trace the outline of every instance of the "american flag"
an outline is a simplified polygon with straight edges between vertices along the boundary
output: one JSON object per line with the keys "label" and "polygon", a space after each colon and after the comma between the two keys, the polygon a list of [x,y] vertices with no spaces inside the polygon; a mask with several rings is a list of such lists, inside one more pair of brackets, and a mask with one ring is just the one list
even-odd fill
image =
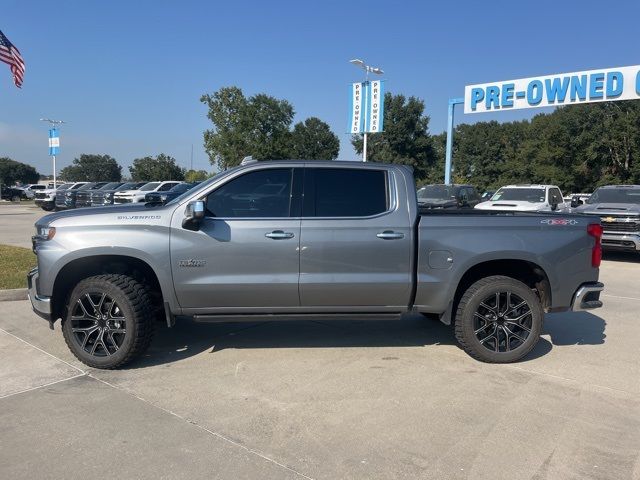
{"label": "american flag", "polygon": [[21,88],[25,70],[25,65],[22,57],[19,51],[7,38],[0,30],[0,61],[8,64],[13,75],[14,84],[19,88]]}

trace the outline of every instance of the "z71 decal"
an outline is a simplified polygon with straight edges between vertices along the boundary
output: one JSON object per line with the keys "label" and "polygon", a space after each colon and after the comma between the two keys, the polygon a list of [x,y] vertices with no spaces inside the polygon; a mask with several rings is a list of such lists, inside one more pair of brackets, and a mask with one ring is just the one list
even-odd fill
{"label": "z71 decal", "polygon": [[559,225],[563,226],[570,225],[574,225],[578,224],[578,221],[573,219],[544,219],[546,220],[541,220],[541,224],[553,225],[557,226]]}

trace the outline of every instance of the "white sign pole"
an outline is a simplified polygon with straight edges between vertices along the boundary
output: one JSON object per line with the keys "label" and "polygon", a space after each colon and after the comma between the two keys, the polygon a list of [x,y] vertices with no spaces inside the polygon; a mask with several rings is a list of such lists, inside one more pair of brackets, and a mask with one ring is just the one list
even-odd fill
{"label": "white sign pole", "polygon": [[365,162],[367,161],[367,138],[368,124],[367,126],[368,118],[368,102],[369,90],[368,71],[367,74],[367,79],[364,83],[363,91],[364,105],[363,112],[362,112],[364,119],[364,127],[363,150],[363,157],[362,161]]}

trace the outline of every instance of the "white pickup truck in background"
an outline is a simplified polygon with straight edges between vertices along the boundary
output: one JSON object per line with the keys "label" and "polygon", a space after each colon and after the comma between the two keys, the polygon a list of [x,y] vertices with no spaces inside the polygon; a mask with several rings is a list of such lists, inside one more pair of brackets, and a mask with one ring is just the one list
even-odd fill
{"label": "white pickup truck in background", "polygon": [[562,193],[558,187],[554,185],[507,185],[499,189],[490,199],[475,206],[476,209],[485,210],[517,211],[548,212],[552,211],[563,212],[569,211],[569,206],[565,202]]}

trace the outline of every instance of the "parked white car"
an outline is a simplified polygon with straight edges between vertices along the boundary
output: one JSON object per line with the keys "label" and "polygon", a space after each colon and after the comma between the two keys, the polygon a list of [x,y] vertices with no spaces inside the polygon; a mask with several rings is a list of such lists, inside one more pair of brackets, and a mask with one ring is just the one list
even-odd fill
{"label": "parked white car", "polygon": [[180,181],[165,181],[161,182],[150,182],[135,190],[129,190],[119,191],[114,194],[114,204],[120,204],[144,202],[146,194],[151,192],[166,191],[181,183]]}
{"label": "parked white car", "polygon": [[475,209],[488,210],[515,211],[559,211],[557,212],[569,211],[569,205],[565,203],[562,193],[558,187],[554,185],[509,185],[500,188],[488,201],[475,205]]}
{"label": "parked white car", "polygon": [[67,183],[63,184],[58,184],[58,187],[56,189],[52,188],[42,189],[35,193],[35,205],[41,208],[46,211],[51,211],[55,209],[55,204],[56,196],[57,192],[63,191],[73,186],[75,183]]}

